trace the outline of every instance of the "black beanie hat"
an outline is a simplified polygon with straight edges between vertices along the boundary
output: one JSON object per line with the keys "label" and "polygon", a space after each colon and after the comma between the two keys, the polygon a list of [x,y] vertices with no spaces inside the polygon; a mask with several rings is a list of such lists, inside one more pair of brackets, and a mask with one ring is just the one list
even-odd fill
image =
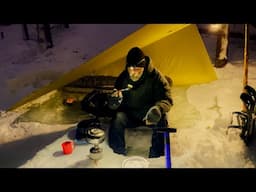
{"label": "black beanie hat", "polygon": [[134,66],[135,67],[145,67],[147,62],[146,61],[146,57],[141,49],[137,47],[133,47],[135,48],[130,49],[127,55],[126,60],[126,67]]}

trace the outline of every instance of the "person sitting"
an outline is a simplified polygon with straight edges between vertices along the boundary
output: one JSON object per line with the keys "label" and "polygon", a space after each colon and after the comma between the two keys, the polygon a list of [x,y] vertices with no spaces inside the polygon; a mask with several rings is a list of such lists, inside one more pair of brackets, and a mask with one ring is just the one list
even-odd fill
{"label": "person sitting", "polygon": [[127,128],[134,128],[145,125],[152,128],[152,135],[151,144],[149,152],[149,158],[156,158],[164,155],[164,137],[163,133],[158,133],[154,127],[168,127],[167,114],[173,104],[173,100],[171,96],[171,87],[166,78],[161,72],[154,67],[150,57],[145,55],[141,48],[137,47],[133,47],[127,52],[125,68],[117,78],[114,86],[115,88],[110,98],[112,98],[112,102],[109,102],[109,108],[116,111],[115,115],[112,117],[109,129],[108,139],[109,145],[115,153],[126,155],[125,130]]}

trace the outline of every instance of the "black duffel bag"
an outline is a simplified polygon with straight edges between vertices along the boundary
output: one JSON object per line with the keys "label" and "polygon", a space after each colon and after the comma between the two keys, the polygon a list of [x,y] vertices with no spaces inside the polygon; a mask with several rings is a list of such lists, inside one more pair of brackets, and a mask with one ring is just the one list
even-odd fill
{"label": "black duffel bag", "polygon": [[86,95],[82,100],[81,102],[81,106],[82,110],[83,110],[96,116],[97,117],[112,117],[114,110],[110,109],[108,105],[109,97],[108,93],[104,92],[101,90],[96,90],[96,89]]}

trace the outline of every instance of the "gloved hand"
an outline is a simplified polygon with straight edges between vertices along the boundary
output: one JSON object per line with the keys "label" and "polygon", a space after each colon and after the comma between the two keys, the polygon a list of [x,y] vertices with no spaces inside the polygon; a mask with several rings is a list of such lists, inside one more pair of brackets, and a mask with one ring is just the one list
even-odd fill
{"label": "gloved hand", "polygon": [[161,111],[159,107],[158,106],[154,106],[150,108],[147,113],[143,119],[145,122],[146,120],[146,125],[155,125],[160,121],[162,114],[161,116]]}
{"label": "gloved hand", "polygon": [[113,110],[116,110],[121,104],[123,99],[122,92],[115,89],[114,88],[114,92],[110,95],[108,95],[108,107]]}

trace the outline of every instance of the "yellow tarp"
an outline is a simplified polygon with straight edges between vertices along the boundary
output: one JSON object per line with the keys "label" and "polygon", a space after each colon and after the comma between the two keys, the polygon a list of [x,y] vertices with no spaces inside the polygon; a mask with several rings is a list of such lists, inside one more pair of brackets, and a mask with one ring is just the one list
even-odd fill
{"label": "yellow tarp", "polygon": [[35,91],[9,109],[14,109],[51,91],[62,87],[67,84],[87,75],[97,75],[116,76],[125,68],[125,57],[130,48],[137,46],[143,49],[147,55],[151,57],[154,66],[155,66],[165,75],[171,77],[173,81],[173,85],[186,85],[202,83],[206,83],[217,79],[212,63],[199,33],[196,25],[192,24],[148,24],[136,31],[90,60],[82,64],[75,69],[65,74],[59,79],[40,89]]}

